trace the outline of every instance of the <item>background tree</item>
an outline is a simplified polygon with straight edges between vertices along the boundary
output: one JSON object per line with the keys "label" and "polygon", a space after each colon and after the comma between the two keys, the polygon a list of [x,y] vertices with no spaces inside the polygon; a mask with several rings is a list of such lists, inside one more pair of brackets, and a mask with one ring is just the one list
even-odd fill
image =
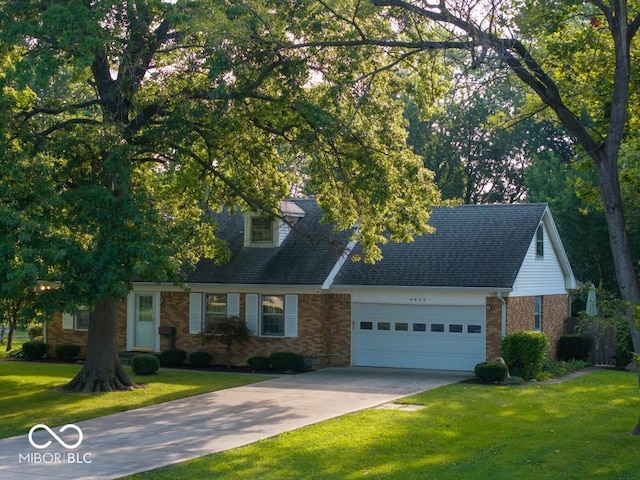
{"label": "background tree", "polygon": [[14,51],[8,50],[0,59],[0,267],[0,322],[8,324],[6,351],[11,350],[13,334],[16,328],[35,318],[36,312],[36,292],[42,285],[38,281],[46,270],[46,263],[57,253],[48,236],[51,217],[57,206],[51,201],[52,160],[44,156],[37,159],[30,158],[24,144],[12,136],[9,126],[14,115],[33,101],[35,94],[28,89],[13,87],[7,79],[15,70],[15,61],[17,57]]}
{"label": "background tree", "polygon": [[[263,38],[283,44],[289,37],[287,15],[277,15],[272,5],[204,0],[170,4],[157,0],[110,0],[89,3],[79,0],[5,2],[0,5],[0,53],[3,61],[15,60],[3,79],[3,86],[29,95],[8,114],[3,129],[3,149],[19,143],[25,168],[13,181],[26,186],[45,168],[43,197],[28,204],[44,210],[32,220],[39,235],[24,243],[42,258],[31,278],[60,281],[60,287],[39,297],[52,309],[71,311],[79,304],[91,308],[85,366],[67,387],[76,391],[105,391],[134,387],[119,363],[116,340],[117,304],[130,291],[132,278],[181,283],[187,270],[202,256],[224,260],[227,250],[215,239],[215,226],[207,212],[224,207],[259,209],[279,216],[278,204],[300,180],[290,166],[301,158],[326,219],[343,229],[359,225],[352,235],[364,244],[367,260],[380,257],[376,244],[388,240],[406,240],[427,230],[428,209],[439,201],[431,176],[405,146],[399,104],[393,93],[403,90],[403,82],[382,68],[374,80],[355,72],[387,64],[386,59],[355,55],[347,69],[311,62],[306,51],[281,52],[268,47]],[[12,190],[1,202],[12,209],[22,193]],[[6,263],[16,246],[12,244],[1,255]],[[0,157],[2,175],[12,159]],[[38,239],[46,237],[48,249],[43,249]],[[386,118],[390,125],[382,127],[377,118]]]}
{"label": "background tree", "polygon": [[570,140],[565,131],[547,120],[518,114],[524,105],[526,91],[521,85],[506,81],[490,70],[482,69],[482,72],[475,70],[464,78],[456,80],[452,89],[444,94],[437,107],[424,112],[409,100],[404,113],[409,122],[409,133],[408,142],[423,159],[426,167],[434,172],[436,183],[441,190],[443,198],[460,199],[464,203],[511,203],[524,200],[527,192],[523,172],[529,166],[545,155],[554,154],[567,163],[573,156]]}

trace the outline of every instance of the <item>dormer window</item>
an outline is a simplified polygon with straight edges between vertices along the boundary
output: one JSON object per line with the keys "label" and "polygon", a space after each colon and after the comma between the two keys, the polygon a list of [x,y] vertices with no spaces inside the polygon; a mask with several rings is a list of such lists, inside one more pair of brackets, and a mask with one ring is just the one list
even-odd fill
{"label": "dormer window", "polygon": [[282,214],[283,218],[279,218],[255,211],[248,211],[244,213],[244,243],[245,247],[278,247],[284,242],[291,230],[291,225],[294,224],[305,215],[305,212],[293,202],[287,201],[281,202],[279,210]]}
{"label": "dormer window", "polygon": [[273,247],[278,246],[278,223],[277,219],[255,213],[245,214],[245,246],[250,247]]}
{"label": "dormer window", "polygon": [[270,218],[261,216],[250,217],[250,243],[253,245],[274,245],[274,223]]}

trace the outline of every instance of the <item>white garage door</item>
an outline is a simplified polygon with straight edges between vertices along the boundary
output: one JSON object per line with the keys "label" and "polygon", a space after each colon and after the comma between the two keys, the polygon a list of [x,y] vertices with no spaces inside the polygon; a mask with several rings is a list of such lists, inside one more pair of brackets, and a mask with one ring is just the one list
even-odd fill
{"label": "white garage door", "polygon": [[366,366],[436,369],[472,371],[476,364],[485,360],[485,306],[440,306],[375,304],[353,303],[353,365]]}

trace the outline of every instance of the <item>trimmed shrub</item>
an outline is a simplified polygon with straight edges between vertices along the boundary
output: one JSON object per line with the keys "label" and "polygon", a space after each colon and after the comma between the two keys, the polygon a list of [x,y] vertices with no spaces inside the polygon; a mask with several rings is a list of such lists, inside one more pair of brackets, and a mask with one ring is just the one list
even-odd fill
{"label": "trimmed shrub", "polygon": [[266,370],[270,368],[270,362],[269,358],[260,356],[256,356],[254,357],[250,357],[247,361],[248,365],[254,370]]}
{"label": "trimmed shrub", "polygon": [[34,340],[39,337],[43,337],[43,326],[40,324],[36,324],[38,325],[33,325],[28,328],[28,333],[30,340]]}
{"label": "trimmed shrub", "polygon": [[476,365],[474,371],[475,375],[483,382],[486,383],[501,382],[507,377],[508,371],[507,366],[499,362],[483,362]]}
{"label": "trimmed shrub", "polygon": [[277,352],[270,355],[269,360],[271,365],[274,370],[283,372],[288,371],[299,371],[303,369],[304,365],[304,359],[301,355],[291,352]]}
{"label": "trimmed shrub", "polygon": [[579,334],[575,334],[571,335],[564,335],[560,337],[558,347],[558,356],[562,361],[575,360],[587,361],[591,350],[591,337]]}
{"label": "trimmed shrub", "polygon": [[41,341],[33,340],[23,344],[22,349],[24,353],[24,358],[28,360],[38,360],[42,358],[46,355],[47,351],[47,345]]}
{"label": "trimmed shrub", "polygon": [[501,355],[508,367],[511,374],[522,377],[526,380],[535,379],[542,370],[544,366],[546,358],[546,353],[549,346],[549,341],[547,335],[541,332],[533,331],[519,331],[508,335],[501,341]]}
{"label": "trimmed shrub", "polygon": [[130,365],[135,374],[140,375],[151,375],[156,374],[160,367],[160,362],[158,358],[154,355],[148,354],[140,354],[132,357],[130,361]]}
{"label": "trimmed shrub", "polygon": [[185,350],[177,349],[169,349],[162,351],[160,357],[161,365],[167,367],[177,367],[181,366],[184,362],[187,356],[187,352]]}
{"label": "trimmed shrub", "polygon": [[60,344],[55,347],[55,355],[58,360],[63,361],[71,361],[79,355],[81,348],[79,345],[67,344]]}
{"label": "trimmed shrub", "polygon": [[210,353],[206,352],[199,351],[195,352],[191,352],[189,355],[189,360],[190,364],[196,367],[200,368],[208,366],[212,363],[213,357]]}

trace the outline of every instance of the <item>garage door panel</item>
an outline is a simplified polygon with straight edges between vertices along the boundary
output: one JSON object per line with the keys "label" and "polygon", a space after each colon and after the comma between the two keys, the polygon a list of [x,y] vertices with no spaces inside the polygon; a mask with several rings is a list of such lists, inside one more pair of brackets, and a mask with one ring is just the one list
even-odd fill
{"label": "garage door panel", "polygon": [[391,367],[466,370],[473,370],[474,366],[485,359],[485,310],[483,306],[435,306],[360,304],[353,304],[354,334],[353,365]]}

